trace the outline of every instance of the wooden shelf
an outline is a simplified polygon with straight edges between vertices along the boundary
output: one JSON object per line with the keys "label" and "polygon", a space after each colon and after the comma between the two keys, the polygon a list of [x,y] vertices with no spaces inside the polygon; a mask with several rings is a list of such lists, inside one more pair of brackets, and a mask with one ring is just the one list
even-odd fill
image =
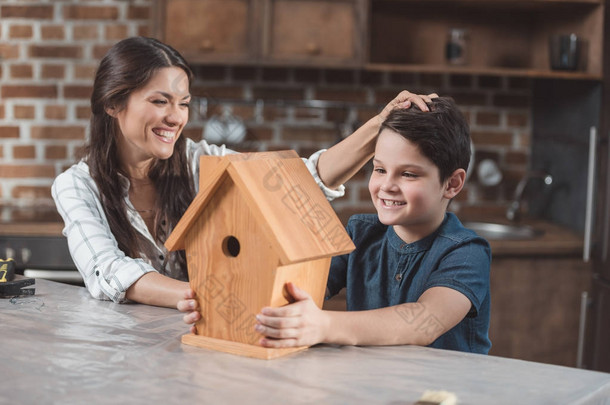
{"label": "wooden shelf", "polygon": [[[604,3],[600,0],[531,0],[527,1],[485,0],[372,0],[370,4],[370,18],[367,68],[387,70],[407,71],[463,73],[570,79],[600,80],[602,76],[602,62]],[[549,40],[554,35],[575,33],[582,41],[580,60],[577,71],[555,71],[550,69]],[[449,30],[459,28],[467,32],[466,49],[468,62],[462,66],[448,65],[445,59],[445,47]]]}
{"label": "wooden shelf", "polygon": [[553,7],[557,5],[576,6],[594,6],[603,4],[604,0],[513,0],[429,0],[371,0],[371,3],[420,3],[424,1],[429,4],[435,4],[437,7],[443,3],[454,6],[467,7],[475,6],[480,8],[482,4],[486,8],[493,7],[507,7],[512,9],[517,8],[530,8]]}
{"label": "wooden shelf", "polygon": [[392,72],[419,73],[426,73],[478,75],[521,77],[539,78],[560,79],[585,80],[598,81],[602,80],[602,75],[592,74],[585,72],[559,71],[532,69],[506,68],[494,68],[483,66],[464,66],[440,65],[410,64],[406,65],[392,64],[371,63],[365,65],[364,69],[369,71]]}
{"label": "wooden shelf", "polygon": [[[348,68],[379,71],[490,75],[575,80],[602,80],[603,32],[605,1],[598,0],[156,0],[152,17],[153,35],[173,45],[192,63],[291,67]],[[555,71],[550,68],[549,41],[553,35],[573,33],[582,40],[580,62],[577,71]],[[445,48],[449,31],[456,28],[466,30],[468,62],[461,66],[448,65],[445,59]],[[302,17],[294,18],[295,13]]]}

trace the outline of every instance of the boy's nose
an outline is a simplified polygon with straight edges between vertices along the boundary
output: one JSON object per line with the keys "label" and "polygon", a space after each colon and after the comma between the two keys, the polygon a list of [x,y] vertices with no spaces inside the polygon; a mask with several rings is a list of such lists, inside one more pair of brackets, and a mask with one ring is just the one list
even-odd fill
{"label": "boy's nose", "polygon": [[396,189],[396,184],[392,179],[388,178],[386,178],[382,183],[380,187],[381,190],[384,191],[388,192],[393,191]]}

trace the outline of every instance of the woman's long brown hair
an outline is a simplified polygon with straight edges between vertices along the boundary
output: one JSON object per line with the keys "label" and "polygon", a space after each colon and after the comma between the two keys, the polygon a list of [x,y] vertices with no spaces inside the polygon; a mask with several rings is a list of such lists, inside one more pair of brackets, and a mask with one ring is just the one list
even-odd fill
{"label": "woman's long brown hair", "polygon": [[[132,37],[119,42],[112,47],[101,61],[95,77],[91,99],[92,114],[90,124],[90,140],[84,151],[91,175],[99,189],[100,197],[110,228],[118,243],[118,247],[127,255],[134,258],[139,257],[140,248],[138,234],[128,219],[126,206],[119,175],[121,171],[117,143],[120,132],[117,120],[106,112],[110,109],[118,111],[125,108],[129,97],[132,92],[145,86],[159,69],[169,67],[178,67],[184,70],[191,82],[193,75],[187,63],[175,49],[155,39],[142,37]],[[176,142],[174,152],[168,160],[155,160],[148,175],[155,185],[158,194],[155,221],[155,234],[158,242],[164,242],[168,236],[167,231],[173,229],[193,199],[195,194],[192,175],[185,155],[186,141],[182,135]],[[186,268],[183,251],[181,255],[182,269],[186,279]]]}

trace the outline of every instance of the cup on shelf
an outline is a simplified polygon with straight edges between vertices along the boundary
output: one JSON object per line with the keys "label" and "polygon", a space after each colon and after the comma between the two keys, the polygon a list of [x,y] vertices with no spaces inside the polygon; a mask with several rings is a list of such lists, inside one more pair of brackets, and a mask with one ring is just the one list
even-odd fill
{"label": "cup on shelf", "polygon": [[445,49],[445,57],[448,64],[455,65],[465,65],[468,61],[468,37],[466,29],[453,28],[448,31]]}
{"label": "cup on shelf", "polygon": [[572,33],[573,34],[566,34],[552,35],[549,40],[549,49],[550,65],[553,70],[560,70],[573,71],[579,69],[579,61],[581,50],[581,39],[576,34]]}

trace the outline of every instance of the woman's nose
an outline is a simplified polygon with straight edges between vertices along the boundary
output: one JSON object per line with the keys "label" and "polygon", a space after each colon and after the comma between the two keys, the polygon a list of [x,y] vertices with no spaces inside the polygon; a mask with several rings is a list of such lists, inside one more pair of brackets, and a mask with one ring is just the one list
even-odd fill
{"label": "woman's nose", "polygon": [[172,125],[178,125],[182,124],[184,120],[185,120],[184,115],[178,106],[170,106],[165,117],[165,120],[167,124]]}

